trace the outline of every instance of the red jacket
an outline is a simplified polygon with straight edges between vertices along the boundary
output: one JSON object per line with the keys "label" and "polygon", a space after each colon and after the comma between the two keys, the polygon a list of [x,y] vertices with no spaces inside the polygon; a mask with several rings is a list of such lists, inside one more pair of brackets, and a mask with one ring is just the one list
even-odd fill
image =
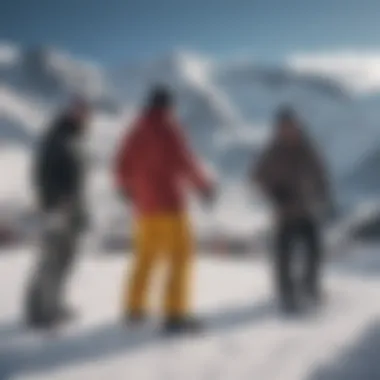
{"label": "red jacket", "polygon": [[148,111],[146,115],[142,115],[134,124],[122,143],[116,159],[116,180],[118,189],[129,195],[134,205],[136,212],[141,215],[149,215],[164,212],[183,212],[186,206],[184,194],[184,182],[188,181],[200,191],[206,191],[209,186],[208,180],[198,165],[194,156],[186,142],[181,129],[176,123],[168,110],[157,109]]}

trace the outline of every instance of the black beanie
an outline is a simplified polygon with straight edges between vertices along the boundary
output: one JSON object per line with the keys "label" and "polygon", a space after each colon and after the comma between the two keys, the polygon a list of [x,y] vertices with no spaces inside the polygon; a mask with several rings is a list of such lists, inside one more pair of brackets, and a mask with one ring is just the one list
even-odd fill
{"label": "black beanie", "polygon": [[172,95],[170,90],[166,86],[160,85],[156,85],[158,86],[153,87],[148,98],[148,105],[147,103],[148,108],[165,108],[170,107],[173,103],[173,95]]}
{"label": "black beanie", "polygon": [[295,111],[292,107],[288,106],[283,106],[277,111],[276,116],[276,121],[279,122],[293,121],[297,120],[297,115]]}

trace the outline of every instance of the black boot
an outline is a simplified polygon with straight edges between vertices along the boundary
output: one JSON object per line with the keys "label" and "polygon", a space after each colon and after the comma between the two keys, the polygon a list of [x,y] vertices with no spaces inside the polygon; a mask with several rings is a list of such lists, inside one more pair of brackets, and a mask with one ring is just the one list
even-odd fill
{"label": "black boot", "polygon": [[280,300],[279,305],[280,303],[280,309],[283,313],[288,314],[294,314],[300,311],[300,307],[295,297],[282,297]]}
{"label": "black boot", "polygon": [[203,325],[201,321],[193,317],[173,317],[166,320],[163,325],[163,330],[164,334],[170,335],[185,334],[197,334],[203,331]]}
{"label": "black boot", "polygon": [[33,329],[48,329],[53,327],[54,323],[54,322],[53,318],[45,317],[47,316],[37,315],[28,315],[26,318],[26,322],[27,326]]}
{"label": "black boot", "polygon": [[54,317],[57,323],[65,323],[69,322],[75,318],[76,314],[75,310],[72,308],[68,306],[61,306],[56,313],[56,314]]}
{"label": "black boot", "polygon": [[65,322],[65,318],[61,315],[55,314],[46,315],[42,314],[35,314],[33,315],[28,315],[26,319],[26,322],[29,327],[35,329],[52,329],[56,327],[62,323]]}
{"label": "black boot", "polygon": [[143,323],[147,320],[147,316],[146,313],[142,312],[127,312],[123,317],[123,322],[127,325],[136,326],[134,325],[139,325]]}
{"label": "black boot", "polygon": [[308,302],[315,306],[318,306],[322,304],[324,300],[324,298],[321,291],[317,288],[313,287],[314,288],[306,288],[305,295],[306,298]]}
{"label": "black boot", "polygon": [[41,313],[40,314],[36,313],[32,315],[31,314],[27,316],[26,322],[29,327],[39,329],[49,329],[53,328],[70,321],[74,318],[75,312],[71,308],[65,307],[61,307],[57,312],[49,314],[50,315],[45,315]]}
{"label": "black boot", "polygon": [[33,329],[43,329],[52,327],[54,320],[51,316],[46,315],[43,311],[43,309],[39,299],[36,297],[32,297],[34,298],[28,299],[28,303],[25,312],[25,322],[27,326]]}

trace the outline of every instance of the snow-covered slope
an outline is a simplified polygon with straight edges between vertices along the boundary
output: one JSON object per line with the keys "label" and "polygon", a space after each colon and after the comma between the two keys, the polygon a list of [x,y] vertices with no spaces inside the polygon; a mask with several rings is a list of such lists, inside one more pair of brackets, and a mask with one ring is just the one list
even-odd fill
{"label": "snow-covered slope", "polygon": [[26,203],[31,204],[31,196],[30,175],[31,165],[30,158],[27,151],[19,147],[9,146],[2,146],[1,148],[0,161],[0,172],[2,173],[3,179],[0,188],[0,202],[1,204],[9,202],[21,204]]}
{"label": "snow-covered slope", "polygon": [[[204,335],[165,340],[156,329],[159,322],[156,315],[141,328],[131,329],[120,323],[120,300],[126,267],[130,264],[122,257],[86,256],[80,261],[69,288],[69,300],[78,310],[78,320],[57,334],[45,334],[26,330],[22,323],[22,300],[33,256],[26,252],[8,251],[3,254],[0,269],[0,379],[48,379],[77,380],[86,378],[96,380],[132,378],[150,380],[180,379],[187,380],[213,379],[224,380],[317,380],[377,380],[380,373],[378,354],[380,344],[379,327],[380,306],[378,300],[379,272],[367,275],[365,270],[356,271],[357,265],[346,265],[340,272],[333,268],[328,270],[325,280],[325,289],[328,295],[326,306],[317,313],[293,318],[286,318],[278,313],[271,294],[270,268],[265,263],[246,261],[242,262],[218,258],[202,259],[197,267],[194,288],[194,310],[205,318],[207,328]],[[372,268],[376,258],[379,267],[379,256],[372,251]],[[160,287],[156,286],[157,292],[152,301],[159,301]],[[158,302],[153,302],[153,311],[157,311]],[[355,258],[362,261],[359,250]]]}
{"label": "snow-covered slope", "polygon": [[28,98],[23,95],[23,93],[18,92],[13,89],[6,86],[0,86],[0,144],[10,144],[10,143],[23,146],[28,147],[34,143],[41,131],[49,113],[50,109],[40,102]]}
{"label": "snow-covered slope", "polygon": [[112,110],[118,105],[112,95],[106,75],[101,68],[91,63],[72,58],[69,54],[64,53],[52,48],[41,48],[21,49],[11,45],[0,44],[0,85],[21,92],[26,96],[43,100],[45,103],[52,104],[56,102],[65,102],[71,96],[77,94],[84,95],[93,101],[96,106]]}

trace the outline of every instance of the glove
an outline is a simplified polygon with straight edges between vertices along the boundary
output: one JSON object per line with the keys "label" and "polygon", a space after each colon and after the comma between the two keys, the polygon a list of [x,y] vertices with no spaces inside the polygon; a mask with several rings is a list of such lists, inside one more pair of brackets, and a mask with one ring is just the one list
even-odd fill
{"label": "glove", "polygon": [[216,190],[215,186],[210,186],[202,191],[201,194],[202,199],[202,203],[207,207],[211,206],[215,201],[216,197]]}
{"label": "glove", "polygon": [[275,203],[282,206],[291,202],[294,198],[293,194],[292,193],[289,189],[284,186],[279,185],[273,188],[271,196]]}
{"label": "glove", "polygon": [[63,210],[61,209],[56,209],[43,214],[42,219],[43,217],[43,229],[47,232],[54,233],[61,232],[67,229],[70,223],[69,222],[68,214]]}
{"label": "glove", "polygon": [[339,212],[338,208],[334,202],[330,199],[325,202],[324,213],[324,219],[328,221],[332,221],[336,220],[339,216]]}
{"label": "glove", "polygon": [[118,195],[120,200],[126,203],[129,203],[131,200],[131,196],[126,190],[122,189],[118,189]]}
{"label": "glove", "polygon": [[331,200],[326,200],[322,199],[322,200],[316,202],[313,206],[313,213],[314,215],[320,222],[325,223],[333,222],[337,217],[338,215],[338,211],[334,204]]}
{"label": "glove", "polygon": [[88,213],[84,210],[79,210],[74,214],[72,223],[74,227],[77,231],[82,232],[88,231],[91,227],[90,218]]}

